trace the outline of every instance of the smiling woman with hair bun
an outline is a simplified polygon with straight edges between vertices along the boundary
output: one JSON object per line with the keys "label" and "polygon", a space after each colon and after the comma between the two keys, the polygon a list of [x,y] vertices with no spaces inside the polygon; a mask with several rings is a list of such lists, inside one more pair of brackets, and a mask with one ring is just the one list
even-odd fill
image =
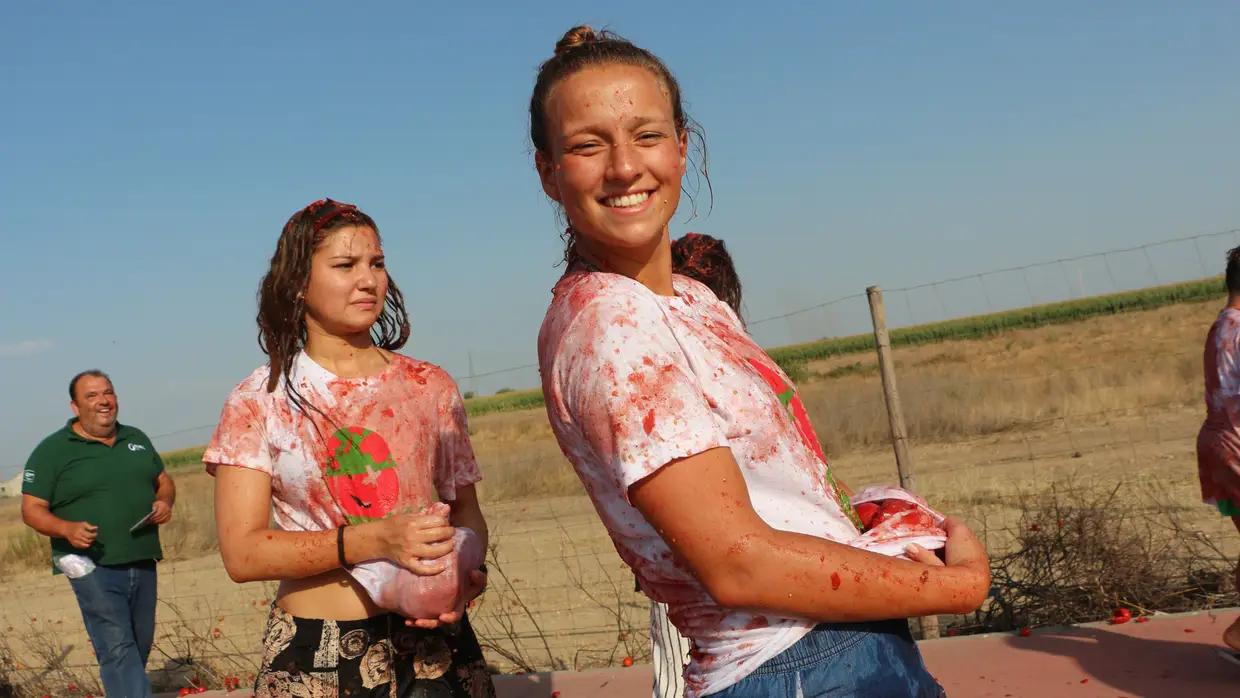
{"label": "smiling woman with hair bun", "polygon": [[927,671],[909,631],[907,617],[974,612],[986,597],[990,579],[985,550],[965,525],[948,518],[944,561],[924,549],[896,558],[848,546],[861,534],[849,497],[817,454],[799,396],[782,370],[756,345],[730,307],[701,283],[673,273],[669,222],[678,207],[691,151],[705,172],[705,146],[700,129],[683,110],[680,85],[665,64],[653,54],[611,33],[578,26],[566,33],[538,73],[529,106],[536,167],[545,194],[563,209],[566,271],[556,286],[537,341],[547,413],[558,443],[573,465],[622,558],[633,569],[646,596],[668,606],[670,620],[692,645],[685,696],[832,696],[937,697],[944,691]]}

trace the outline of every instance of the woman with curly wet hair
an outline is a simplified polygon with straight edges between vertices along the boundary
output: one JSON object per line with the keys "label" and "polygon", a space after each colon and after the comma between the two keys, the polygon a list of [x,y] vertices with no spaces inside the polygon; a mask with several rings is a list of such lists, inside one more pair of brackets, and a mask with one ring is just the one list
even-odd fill
{"label": "woman with curly wet hair", "polygon": [[[283,229],[259,294],[259,345],[270,358],[231,392],[203,460],[215,478],[215,508],[220,551],[229,576],[236,582],[280,581],[264,638],[264,654],[255,688],[256,697],[312,696],[484,698],[495,695],[491,680],[464,607],[485,586],[485,568],[458,571],[456,543],[466,539],[485,549],[487,530],[474,487],[481,478],[469,439],[463,402],[453,379],[437,366],[396,353],[410,336],[401,293],[388,275],[377,224],[354,206],[327,199],[313,203],[292,216]],[[436,617],[410,618],[395,613],[389,592],[401,580],[459,580],[456,589],[444,588],[428,607],[443,609]]]}

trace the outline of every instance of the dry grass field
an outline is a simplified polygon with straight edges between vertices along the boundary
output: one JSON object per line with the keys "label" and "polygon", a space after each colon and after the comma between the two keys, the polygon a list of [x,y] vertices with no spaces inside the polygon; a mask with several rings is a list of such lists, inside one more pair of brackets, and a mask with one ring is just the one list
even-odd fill
{"label": "dry grass field", "polygon": [[[1158,438],[1194,438],[1202,416],[1201,342],[1218,309],[1218,302],[1177,305],[1153,311],[1096,318],[1073,324],[1011,332],[991,339],[949,342],[894,351],[900,392],[919,473],[933,472],[938,453],[950,453],[959,468],[984,467],[996,445],[1013,447],[1015,453],[1027,456],[1026,441],[1050,445],[1057,437],[1071,441],[1073,433],[1100,427],[1113,447],[1155,438],[1142,427],[1131,437],[1128,426],[1154,420],[1164,424]],[[888,423],[874,355],[849,355],[808,364],[813,378],[799,388],[833,465],[848,482],[888,481],[896,476],[890,453]],[[560,453],[542,410],[484,415],[470,420],[474,446],[486,470],[483,496],[492,501],[579,494],[581,487]],[[1087,468],[1100,478],[1121,474],[1126,468]],[[928,496],[940,494],[923,482]],[[1190,466],[1182,474],[1196,477]],[[1018,473],[1004,472],[1005,481]]]}
{"label": "dry grass field", "polygon": [[[986,539],[993,556],[1013,549],[1040,513],[1030,502],[1049,490],[1114,494],[1109,506],[1130,514],[1171,517],[1176,527],[1215,551],[1234,556],[1240,548],[1234,528],[1198,502],[1193,441],[1202,416],[1201,342],[1220,305],[1216,300],[1007,333],[987,339],[945,342],[895,350],[897,372],[914,458],[917,489],[942,510],[965,517]],[[555,443],[542,410],[482,415],[471,419],[472,439],[485,475],[481,493],[494,534],[491,587],[472,615],[495,666],[506,669],[575,668],[612,665],[627,654],[640,662],[647,652],[646,608]],[[251,673],[272,586],[231,584],[216,558],[210,477],[193,467],[175,470],[180,494],[175,520],[163,533],[169,561],[161,567],[160,641],[151,669],[163,668],[167,685],[181,685],[193,676],[219,685],[225,677]],[[1,568],[8,592],[0,597],[0,629],[10,628],[0,649],[0,670],[43,686],[90,681],[91,660],[68,584],[48,573],[46,544],[23,529],[14,499],[0,504],[0,539],[8,541]],[[897,481],[875,357],[857,354],[813,362],[801,391],[836,472],[853,487]]]}

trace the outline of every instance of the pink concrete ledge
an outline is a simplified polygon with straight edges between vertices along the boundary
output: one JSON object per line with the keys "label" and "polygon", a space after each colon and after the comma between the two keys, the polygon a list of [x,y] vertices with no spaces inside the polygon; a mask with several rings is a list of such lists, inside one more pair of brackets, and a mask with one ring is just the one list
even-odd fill
{"label": "pink concrete ledge", "polygon": [[[952,698],[1021,698],[1033,696],[1068,696],[1072,698],[1234,698],[1240,694],[1240,668],[1219,657],[1221,631],[1240,616],[1240,608],[1197,613],[1155,616],[1149,623],[1097,624],[1035,630],[1028,638],[1009,633],[938,639],[919,644],[927,665]],[[652,676],[649,665],[622,669],[495,677],[498,698],[551,698],[559,691],[559,698],[644,698],[650,695]],[[218,698],[252,698],[249,690],[228,692],[216,691],[196,695]]]}
{"label": "pink concrete ledge", "polygon": [[927,664],[952,698],[1019,698],[1025,696],[1070,696],[1074,698],[1183,698],[1219,698],[1240,696],[1240,668],[1219,657],[1222,631],[1240,615],[1240,608],[1206,612],[1156,616],[1146,623],[1131,622],[1117,626],[1104,623],[1035,630],[1028,638],[1012,633],[940,639],[919,644]]}

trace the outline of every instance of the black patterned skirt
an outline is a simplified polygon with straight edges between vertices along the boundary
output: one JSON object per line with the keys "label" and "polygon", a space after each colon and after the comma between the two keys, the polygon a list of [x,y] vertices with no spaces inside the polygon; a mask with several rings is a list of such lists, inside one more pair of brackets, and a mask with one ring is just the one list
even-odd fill
{"label": "black patterned skirt", "polygon": [[478,642],[466,616],[457,624],[429,630],[405,626],[402,616],[388,614],[357,621],[336,621],[295,618],[273,603],[263,642],[264,654],[254,690],[254,698],[494,698],[495,690]]}

